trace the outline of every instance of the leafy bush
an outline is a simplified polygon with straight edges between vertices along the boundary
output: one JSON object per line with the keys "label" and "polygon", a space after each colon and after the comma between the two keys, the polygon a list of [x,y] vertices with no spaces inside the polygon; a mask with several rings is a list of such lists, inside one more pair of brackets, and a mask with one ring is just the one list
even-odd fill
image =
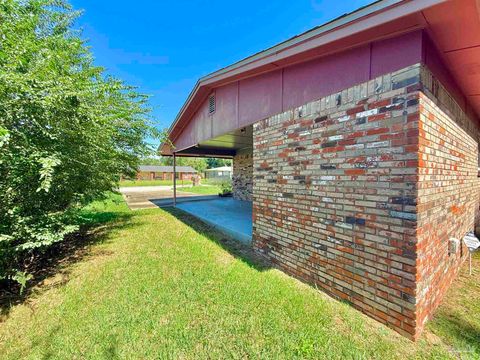
{"label": "leafy bush", "polygon": [[233,190],[232,185],[232,184],[231,180],[225,180],[220,183],[221,195],[231,194]]}
{"label": "leafy bush", "polygon": [[139,157],[148,154],[150,150],[144,140],[147,136],[154,137],[159,135],[149,124],[146,97],[118,80],[104,75],[102,68],[94,66],[92,56],[77,31],[72,30],[72,24],[79,14],[62,0],[2,0],[0,5],[0,278],[25,283],[29,265],[41,251],[77,229],[76,211],[81,205],[102,197],[105,192],[115,187],[121,173],[131,177],[135,172]]}
{"label": "leafy bush", "polygon": [[223,180],[218,178],[202,178],[202,183],[214,186],[221,186]]}

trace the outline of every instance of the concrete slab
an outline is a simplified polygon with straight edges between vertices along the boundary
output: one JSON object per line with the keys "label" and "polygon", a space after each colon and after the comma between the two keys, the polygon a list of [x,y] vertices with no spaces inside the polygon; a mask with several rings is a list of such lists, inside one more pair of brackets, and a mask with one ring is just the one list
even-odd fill
{"label": "concrete slab", "polygon": [[[123,196],[129,208],[133,210],[169,206],[173,205],[173,191],[170,186],[148,186],[142,187],[123,187],[119,189]],[[213,197],[210,195],[201,195],[193,193],[183,192],[177,190],[177,201],[180,202],[185,198],[200,199],[204,198],[208,199]]]}
{"label": "concrete slab", "polygon": [[189,199],[177,204],[177,208],[182,210],[213,226],[220,231],[221,231],[235,239],[247,244],[251,242],[252,236],[252,203],[247,201],[242,201],[231,198],[219,198],[218,195],[215,199],[196,201],[188,201]]}
{"label": "concrete slab", "polygon": [[[186,193],[181,193],[180,196],[177,190],[177,204],[183,203],[185,202],[202,201],[218,199],[220,197],[217,195],[202,195]],[[172,196],[167,198],[157,199],[152,199],[149,201],[158,207],[168,207],[173,206],[173,200]]]}

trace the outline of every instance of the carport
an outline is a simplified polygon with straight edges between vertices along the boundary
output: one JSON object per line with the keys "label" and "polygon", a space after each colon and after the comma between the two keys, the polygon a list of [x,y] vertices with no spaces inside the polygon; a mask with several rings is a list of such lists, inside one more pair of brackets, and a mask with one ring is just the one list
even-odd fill
{"label": "carport", "polygon": [[[211,157],[232,159],[234,163],[233,172],[233,176],[240,177],[246,176],[250,182],[253,175],[252,168],[248,169],[248,175],[242,167],[235,166],[235,159],[238,163],[242,158],[248,158],[249,164],[253,162],[252,156],[253,152],[253,134],[252,125],[244,127],[227,132],[221,135],[209,138],[200,142],[195,145],[173,151],[169,146],[162,146],[161,151],[162,155],[169,155],[173,156],[174,171],[176,171],[176,159],[178,156],[183,157]],[[196,128],[202,132],[211,127],[210,124],[201,120]],[[176,182],[174,178],[174,203],[176,203]],[[240,200],[251,200],[251,196],[247,197]],[[189,137],[195,138],[195,135],[189,135]],[[225,121],[230,118],[226,117]],[[236,125],[230,124],[231,127]]]}
{"label": "carport", "polygon": [[[173,156],[174,173],[177,167],[177,157],[211,157],[232,159],[234,163],[234,173],[233,180],[235,189],[233,198],[209,197],[184,198],[180,199],[177,196],[177,184],[174,176],[173,197],[173,206],[178,208],[202,220],[231,237],[244,243],[250,243],[252,238],[252,213],[251,190],[240,189],[248,182],[251,188],[253,168],[252,152],[253,146],[252,125],[233,130],[200,142],[195,145],[172,151],[168,149],[162,154]],[[205,133],[205,127],[209,127],[208,123],[203,122],[199,130]],[[247,159],[249,166],[245,167],[241,162]],[[236,121],[228,125],[235,126]],[[224,123],[229,121],[225,119]]]}

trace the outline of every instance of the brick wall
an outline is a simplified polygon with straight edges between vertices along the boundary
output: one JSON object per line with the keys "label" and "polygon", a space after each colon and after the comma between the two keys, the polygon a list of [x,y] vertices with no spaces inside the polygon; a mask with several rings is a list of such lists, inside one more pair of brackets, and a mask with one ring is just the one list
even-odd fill
{"label": "brick wall", "polygon": [[[180,173],[179,178],[179,179],[184,180],[191,180],[194,175],[197,175],[194,173]],[[173,180],[173,177],[172,178]]]}
{"label": "brick wall", "polygon": [[456,253],[449,254],[449,238],[462,239],[466,233],[474,229],[479,206],[480,182],[478,175],[478,147],[480,136],[478,122],[469,118],[425,67],[422,72],[422,80],[424,91],[420,97],[420,120],[418,206],[418,259],[417,263],[418,323],[420,329],[438,306],[457,273],[461,264],[468,256],[468,250],[461,246]]}
{"label": "brick wall", "polygon": [[154,175],[150,172],[148,172],[142,171],[144,172],[137,172],[136,179],[139,180],[152,180],[154,179]]}
{"label": "brick wall", "polygon": [[345,300],[365,313],[410,338],[416,339],[453,280],[467,254],[461,245],[456,254],[448,254],[448,246],[450,237],[460,239],[478,223],[480,182],[477,173],[480,132],[477,119],[471,120],[424,66],[415,65],[271,117],[254,124],[253,179],[253,247],[268,257],[280,269],[302,280],[316,285],[335,297]]}
{"label": "brick wall", "polygon": [[233,191],[233,195],[234,199],[250,201],[252,200],[253,167],[253,153],[252,149],[246,149],[237,153],[233,160],[232,185]]}
{"label": "brick wall", "polygon": [[418,65],[354,87],[293,110],[264,120],[254,125],[254,247],[268,256],[275,265],[284,271],[321,288],[330,294],[347,301],[370,316],[410,337],[415,336],[416,261],[415,240],[416,218],[416,180],[418,164],[418,109],[420,69]]}

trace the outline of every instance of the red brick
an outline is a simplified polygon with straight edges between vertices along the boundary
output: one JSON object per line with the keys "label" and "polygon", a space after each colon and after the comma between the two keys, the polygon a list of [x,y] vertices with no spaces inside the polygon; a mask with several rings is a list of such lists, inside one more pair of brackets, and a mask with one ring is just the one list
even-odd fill
{"label": "red brick", "polygon": [[[475,142],[480,136],[479,128],[468,119],[442,89],[442,108],[423,93],[421,84],[416,84],[394,91],[390,97],[386,94],[372,94],[366,99],[357,99],[309,116],[278,123],[278,118],[263,120],[254,130],[254,181],[254,224],[253,247],[269,258],[276,267],[306,282],[313,283],[334,297],[347,300],[363,312],[412,339],[416,339],[458,272],[459,267],[466,257],[464,251],[449,257],[447,244],[450,237],[460,238],[473,227],[474,214],[479,204],[480,183],[477,177],[477,147]],[[408,100],[420,99],[406,109],[403,104],[392,107],[393,98],[401,91]],[[365,111],[365,103],[369,109],[381,109],[382,113],[369,116],[367,123],[355,114]],[[311,119],[320,116],[328,119],[316,124]],[[363,289],[351,292],[352,284]],[[332,142],[331,147],[320,148],[326,142]],[[414,113],[402,115],[403,110]]]}

